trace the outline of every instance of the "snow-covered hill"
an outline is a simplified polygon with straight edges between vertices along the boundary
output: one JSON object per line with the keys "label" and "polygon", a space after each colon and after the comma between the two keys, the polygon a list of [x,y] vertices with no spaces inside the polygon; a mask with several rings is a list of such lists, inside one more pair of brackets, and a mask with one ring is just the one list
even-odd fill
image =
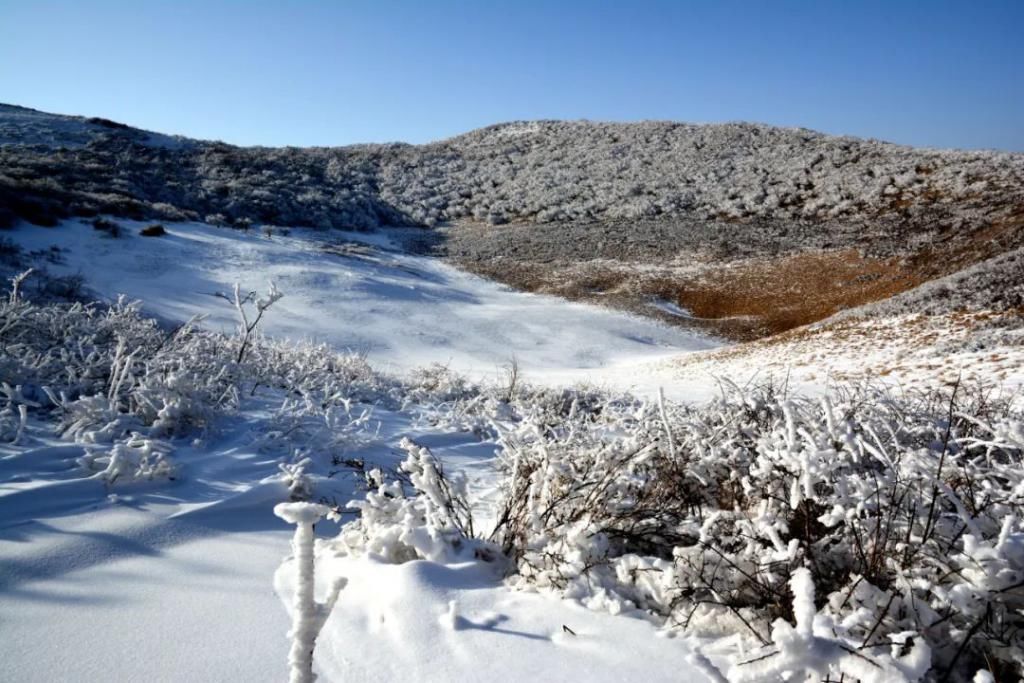
{"label": "snow-covered hill", "polygon": [[25,225],[7,233],[7,238],[25,251],[45,255],[30,262],[56,276],[83,274],[86,287],[102,300],[113,301],[120,295],[145,301],[147,311],[176,325],[200,314],[210,329],[230,331],[235,324],[235,313],[229,302],[216,295],[229,293],[236,281],[246,290],[264,290],[271,280],[286,295],[262,329],[271,336],[328,343],[335,349],[361,353],[382,369],[403,372],[437,363],[477,379],[496,379],[513,360],[528,381],[563,384],[586,382],[655,391],[657,379],[637,372],[644,362],[719,345],[711,338],[643,318],[590,305],[574,304],[552,297],[520,293],[431,259],[402,253],[384,234],[322,233],[300,230],[268,237],[260,231],[239,231],[198,224],[170,224],[164,237],[140,237],[141,223],[122,221],[121,237],[113,238],[86,222],[73,220],[51,230]]}
{"label": "snow-covered hill", "polygon": [[[44,340],[15,302],[0,313],[4,350],[0,355],[4,395],[0,419],[0,649],[3,675],[22,681],[281,680],[286,674],[287,574],[273,592],[273,571],[288,551],[288,528],[272,514],[274,504],[300,494],[341,505],[361,493],[363,467],[395,468],[405,438],[439,449],[446,467],[469,478],[484,519],[496,486],[496,437],[460,423],[464,386],[449,367],[494,384],[512,380],[502,367],[515,357],[522,381],[561,385],[589,381],[651,391],[659,379],[638,374],[645,361],[716,345],[713,341],[647,320],[547,297],[517,293],[426,258],[397,253],[386,236],[295,233],[270,236],[197,224],[176,224],[160,237],[142,237],[137,224],[121,220],[119,237],[72,220],[52,229],[23,225],[6,234],[22,263],[45,269],[38,282],[82,274],[86,291],[115,306],[112,317],[75,305],[43,324],[55,337]],[[393,567],[370,560],[347,566],[351,584],[323,638],[317,666],[327,680],[566,680],[583,672],[591,680],[673,680],[694,655],[688,646],[663,637],[646,618],[620,619],[538,595],[514,594],[502,585],[500,570],[484,566],[417,562]],[[285,295],[273,304],[260,330],[282,343],[255,352],[293,374],[309,362],[321,365],[303,381],[319,388],[297,403],[269,379],[239,392],[231,375],[245,365],[208,372],[203,365],[232,350],[236,311],[216,292],[230,292],[235,281],[261,291],[271,279]],[[122,362],[131,396],[79,419],[51,421],[107,380],[100,377]],[[207,328],[226,332],[222,341],[157,369],[160,350],[169,351],[183,335],[178,326],[199,314]],[[163,386],[162,428],[136,419],[100,426],[144,393],[140,372]],[[165,329],[152,329],[116,300],[140,298],[146,314],[159,316]],[[367,369],[363,355],[376,365],[409,377],[405,385]],[[226,385],[201,399],[188,377]],[[43,385],[72,401],[55,413]],[[347,363],[353,374],[338,386],[330,371]],[[43,363],[21,340],[53,359]],[[231,408],[204,403],[219,394]],[[21,288],[32,292],[32,275]]]}
{"label": "snow-covered hill", "polygon": [[93,119],[52,115],[0,104],[0,160],[3,206],[29,218],[44,219],[48,213],[97,211],[129,216],[133,213],[165,218],[211,219],[295,225],[367,228],[389,223],[431,226],[439,222],[470,218],[497,224],[513,221],[538,223],[663,217],[736,220],[758,218],[792,222],[842,219],[861,223],[888,216],[903,230],[925,228],[924,219],[966,231],[1022,203],[1023,154],[916,149],[874,141],[745,123],[703,125],[657,122],[629,124],[545,121],[503,124],[427,145],[363,145],[335,148],[248,148],[162,136]]}

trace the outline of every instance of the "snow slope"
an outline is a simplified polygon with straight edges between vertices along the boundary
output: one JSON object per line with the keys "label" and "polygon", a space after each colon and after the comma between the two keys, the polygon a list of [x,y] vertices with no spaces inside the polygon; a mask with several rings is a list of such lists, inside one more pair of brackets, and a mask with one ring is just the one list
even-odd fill
{"label": "snow slope", "polygon": [[[290,529],[271,512],[289,494],[278,467],[300,457],[274,440],[274,415],[282,397],[261,393],[246,399],[238,412],[175,444],[176,480],[109,484],[80,467],[86,446],[54,438],[51,425],[32,421],[20,445],[0,444],[0,681],[280,681],[286,676],[288,565],[274,573],[289,550]],[[380,238],[376,246],[331,244],[302,235],[267,237],[198,225],[176,225],[162,238],[138,237],[139,224],[126,224],[126,235],[115,240],[73,221],[55,229],[22,227],[7,234],[27,251],[61,247],[60,263],[39,262],[54,274],[84,273],[89,287],[109,299],[121,293],[144,300],[147,310],[173,323],[206,312],[210,327],[232,329],[233,310],[213,293],[228,291],[235,281],[260,289],[273,278],[286,295],[268,314],[268,332],[274,335],[322,340],[340,348],[363,348],[375,363],[399,371],[438,361],[489,379],[514,352],[529,379],[554,382],[588,380],[635,384],[634,364],[713,343],[639,318],[540,296],[519,294],[430,260],[401,255]],[[704,678],[687,664],[693,653],[684,642],[658,636],[656,627],[643,619],[610,616],[540,595],[511,593],[496,575],[477,566],[420,562],[387,567],[365,559],[348,559],[339,567],[351,580],[319,643],[315,663],[324,680],[614,680]],[[494,487],[494,441],[410,407],[375,410],[357,454],[371,464],[396,465],[403,436],[436,450],[447,468],[467,473],[477,505],[484,506]],[[316,494],[342,504],[354,496],[355,477],[321,471]],[[324,522],[318,533],[334,535],[336,527]]]}
{"label": "snow slope", "polygon": [[[84,447],[57,441],[38,426],[29,429],[29,448],[0,445],[0,679],[23,681],[281,681],[286,676],[288,564],[273,577],[288,549],[289,529],[272,514],[273,505],[289,498],[277,467],[289,457],[266,446],[272,405],[267,399],[251,399],[241,413],[215,426],[204,440],[174,452],[183,472],[176,482],[133,484],[113,490],[96,477],[85,478],[74,462]],[[394,567],[363,559],[338,560],[351,582],[327,624],[316,653],[317,667],[325,681],[577,680],[613,681],[631,677],[668,681],[685,669],[692,651],[681,641],[657,637],[658,629],[644,620],[595,613],[573,604],[533,594],[511,594],[496,575],[476,565],[449,565],[420,561]],[[478,500],[484,500],[495,476],[490,466],[496,444],[459,429],[432,426],[428,415],[375,410],[375,438],[358,451],[370,463],[397,464],[397,443],[406,435],[444,455],[446,467],[467,472]],[[342,502],[354,496],[353,480],[342,475],[318,481],[318,493]],[[320,533],[336,534],[336,526],[324,523]],[[454,599],[459,613],[446,618]]]}
{"label": "snow slope", "polygon": [[[678,681],[682,671],[692,683],[711,681],[691,665],[692,652],[685,643],[666,637],[641,618],[598,613],[576,604],[533,593],[513,592],[502,586],[496,576],[478,563],[446,565],[420,560],[397,565],[343,558],[332,569],[349,579],[318,640],[317,663],[323,677],[330,681],[627,681]],[[290,572],[283,571],[277,578],[278,589],[287,599],[291,586]]]}
{"label": "snow slope", "polygon": [[0,446],[0,679],[26,681],[80,681],[281,680],[286,670],[283,659],[253,654],[277,652],[288,621],[267,581],[287,547],[288,531],[271,513],[272,505],[288,495],[283,484],[276,480],[278,458],[258,452],[251,444],[262,427],[259,413],[220,428],[217,441],[182,452],[183,474],[175,483],[118,486],[116,492],[95,477],[85,478],[74,460],[85,452],[82,446],[60,442],[39,427],[30,431],[29,448]]}
{"label": "snow slope", "polygon": [[143,300],[148,312],[177,323],[197,314],[207,314],[206,327],[231,331],[235,324],[234,311],[216,292],[228,293],[236,281],[245,289],[264,291],[270,279],[286,294],[269,315],[263,329],[272,336],[325,341],[336,348],[364,352],[377,368],[400,372],[438,362],[477,379],[493,379],[514,356],[530,382],[562,384],[584,381],[654,392],[659,379],[645,376],[644,362],[717,346],[714,340],[643,318],[546,296],[526,294],[459,271],[437,260],[400,253],[384,235],[299,231],[269,238],[255,231],[244,232],[198,224],[167,224],[168,236],[147,239],[136,234],[143,224],[121,221],[124,235],[116,240],[80,221],[69,221],[54,230],[24,225],[7,234],[28,251],[61,247],[62,263],[44,265],[55,274],[84,273],[87,287],[108,300],[120,294]]}

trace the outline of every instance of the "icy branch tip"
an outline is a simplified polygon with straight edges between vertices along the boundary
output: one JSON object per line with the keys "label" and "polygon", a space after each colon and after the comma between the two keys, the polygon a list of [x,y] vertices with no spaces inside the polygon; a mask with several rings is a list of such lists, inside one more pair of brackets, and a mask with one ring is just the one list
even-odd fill
{"label": "icy branch tip", "polygon": [[284,502],[276,505],[274,509],[275,515],[289,523],[294,524],[313,524],[317,522],[329,512],[329,508],[325,505],[305,502]]}

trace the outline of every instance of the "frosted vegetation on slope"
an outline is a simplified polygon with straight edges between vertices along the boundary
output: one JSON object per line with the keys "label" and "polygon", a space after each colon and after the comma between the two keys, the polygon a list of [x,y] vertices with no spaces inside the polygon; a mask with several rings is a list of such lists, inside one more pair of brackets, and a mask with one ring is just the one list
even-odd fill
{"label": "frosted vegetation on slope", "polygon": [[551,222],[691,216],[702,219],[859,220],[890,214],[917,220],[926,218],[958,230],[994,209],[1020,203],[1024,156],[1017,154],[921,150],[873,141],[744,123],[699,125],[654,122],[627,124],[546,121],[497,125],[429,145],[362,145],[339,148],[238,148],[225,144],[171,139],[97,120],[74,119],[0,104],[0,210],[35,221],[48,222],[67,212],[219,222],[369,228],[384,224],[432,226],[439,222],[470,218],[497,224],[512,221]]}
{"label": "frosted vegetation on slope", "polygon": [[845,312],[840,316],[861,315],[883,316],[916,313],[936,315],[965,310],[1024,311],[1024,248],[1018,248],[983,261],[953,274],[927,282],[918,287],[885,300]]}
{"label": "frosted vegetation on slope", "polygon": [[586,379],[603,382],[609,367],[715,346],[715,342],[699,334],[593,306],[570,304],[553,297],[522,294],[457,270],[434,259],[400,253],[383,235],[323,234],[307,231],[275,231],[271,238],[255,231],[236,231],[199,224],[168,225],[164,236],[150,239],[137,234],[144,224],[120,220],[121,234],[117,239],[83,221],[68,221],[51,230],[21,225],[0,238],[0,270],[33,267],[46,270],[48,277],[34,276],[25,285],[32,292],[58,292],[67,278],[79,278],[80,292],[87,286],[92,295],[113,303],[121,293],[144,300],[147,313],[176,324],[201,313],[209,329],[231,330],[235,323],[234,310],[217,293],[231,292],[234,282],[262,289],[269,278],[287,294],[261,326],[266,334],[281,338],[310,339],[362,353],[382,369],[404,371],[434,363],[444,363],[473,376],[492,375],[515,356],[522,370],[534,377],[569,382]]}
{"label": "frosted vegetation on slope", "polygon": [[[706,637],[747,641],[750,654],[727,658],[730,681],[775,681],[789,673],[863,681],[968,680],[980,669],[1007,676],[1024,664],[1019,615],[1024,577],[1024,531],[1020,524],[1024,491],[1024,415],[1007,401],[958,387],[947,393],[896,395],[869,388],[835,392],[819,401],[785,396],[772,387],[742,390],[733,386],[718,401],[696,408],[603,395],[522,396],[506,404],[470,391],[458,416],[467,429],[494,430],[503,445],[504,480],[493,526],[468,535],[459,489],[388,480],[355,505],[363,514],[322,550],[325,557],[364,554],[391,562],[477,557],[511,563],[509,583],[522,588],[547,590],[614,614],[643,610],[662,618],[666,627]],[[423,471],[424,452],[412,445],[405,472]]]}
{"label": "frosted vegetation on slope", "polygon": [[[862,680],[918,680],[929,671],[965,681],[983,667],[999,674],[1024,664],[1020,610],[1024,577],[1024,416],[1013,404],[963,386],[945,394],[895,395],[869,389],[835,393],[816,401],[786,396],[771,388],[725,391],[721,399],[697,408],[592,391],[536,389],[511,382],[481,388],[439,367],[419,373],[407,382],[379,376],[361,359],[324,348],[254,340],[241,352],[244,336],[223,336],[190,324],[169,332],[139,314],[137,306],[33,305],[12,291],[0,303],[1,375],[7,378],[0,430],[5,440],[18,440],[26,420],[52,421],[66,437],[86,445],[82,476],[95,476],[113,488],[134,481],[186,476],[175,467],[174,449],[255,394],[282,397],[276,437],[293,444],[304,455],[281,471],[292,498],[318,500],[318,487],[330,478],[312,475],[343,453],[357,454],[365,424],[360,407],[434,405],[433,419],[483,439],[500,439],[503,476],[493,509],[474,499],[458,472],[448,475],[433,452],[408,440],[406,463],[399,470],[372,467],[346,454],[347,465],[363,476],[367,496],[336,512],[359,512],[334,541],[321,545],[317,559],[368,556],[391,563],[420,559],[434,564],[484,563],[519,587],[551,590],[596,609],[614,612],[647,611],[675,630],[727,639],[706,652],[735,680],[776,680],[783,670],[832,675]],[[734,656],[737,640],[756,649],[751,654]]]}

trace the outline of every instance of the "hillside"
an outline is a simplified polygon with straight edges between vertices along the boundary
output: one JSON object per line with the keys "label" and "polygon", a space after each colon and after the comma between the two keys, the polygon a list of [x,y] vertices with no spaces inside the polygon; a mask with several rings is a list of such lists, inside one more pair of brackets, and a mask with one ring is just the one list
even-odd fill
{"label": "hillside", "polygon": [[240,148],[132,129],[117,123],[0,106],[0,614],[0,668],[17,680],[266,680],[325,681],[676,680],[774,683],[780,680],[1013,681],[1024,660],[1024,270],[1022,155],[924,150],[754,125],[522,123],[497,126],[429,145],[368,145],[334,149]]}
{"label": "hillside", "polygon": [[[933,324],[896,316],[825,324],[723,349],[688,332],[608,310],[508,290],[428,258],[397,252],[382,234],[296,231],[269,234],[184,222],[147,237],[142,224],[118,218],[119,232],[71,219],[47,230],[24,224],[10,230],[7,255],[38,268],[2,291],[0,310],[0,602],[0,660],[15,680],[281,680],[298,650],[323,680],[676,680],[772,683],[802,669],[830,680],[968,682],[983,668],[1008,681],[1024,659],[1024,529],[1024,421],[1019,394],[1000,394],[991,384],[1022,385],[1023,347],[992,347],[988,336],[967,333],[955,340]],[[837,361],[847,373],[868,369],[871,384],[812,381],[802,373]],[[48,285],[78,272],[85,304],[48,301]],[[317,540],[297,532],[288,558],[288,514],[315,514]],[[899,386],[885,383],[884,362],[902,363]]]}
{"label": "hillside", "polygon": [[[1024,245],[1024,154],[915,149],[881,142],[751,124],[536,122],[497,125],[427,145],[386,144],[328,148],[246,148],[150,133],[102,119],[61,116],[0,104],[0,223],[21,218],[45,226],[69,215],[196,220],[238,227],[263,224],[368,230],[384,225],[449,226],[423,235],[428,248],[466,268],[520,288],[610,304],[740,339],[757,337],[821,319],[843,309],[877,301]],[[685,320],[666,312],[662,302],[689,312]],[[816,293],[809,299],[791,296],[794,289]]]}
{"label": "hillside", "polygon": [[493,223],[534,223],[683,216],[709,220],[771,219],[808,220],[877,218],[932,219],[938,228],[964,229],[969,222],[998,217],[1003,209],[1023,201],[1024,154],[921,150],[880,142],[744,123],[699,125],[658,122],[631,124],[543,121],[502,124],[427,145],[386,144],[328,148],[246,148],[148,133],[105,120],[52,115],[0,104],[0,134],[7,185],[45,194],[44,170],[77,202],[71,210],[105,209],[105,202],[139,202],[138,211],[171,212],[170,206],[192,218],[220,213],[228,223],[241,219],[290,225],[368,227],[391,222],[430,226],[440,221],[475,219]]}

